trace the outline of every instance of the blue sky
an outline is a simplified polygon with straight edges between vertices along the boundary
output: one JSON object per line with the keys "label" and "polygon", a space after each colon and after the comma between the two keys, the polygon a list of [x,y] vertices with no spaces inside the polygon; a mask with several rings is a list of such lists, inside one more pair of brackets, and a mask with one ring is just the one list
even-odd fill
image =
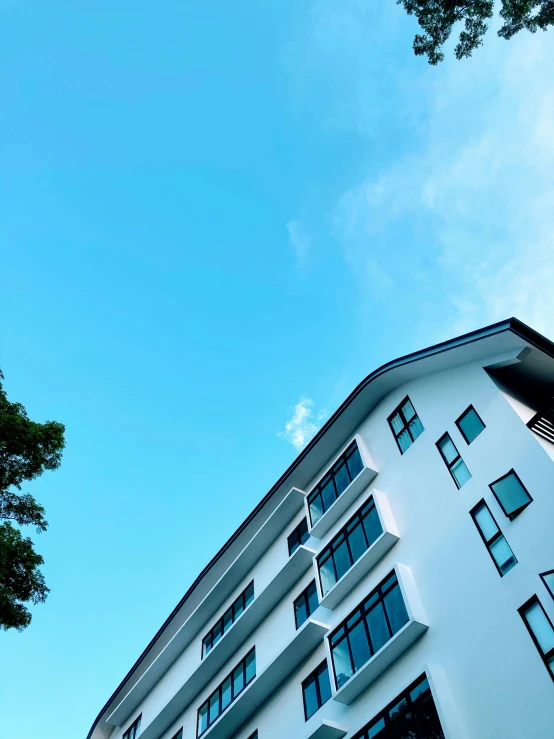
{"label": "blue sky", "polygon": [[513,314],[552,337],[554,309],[554,47],[551,34],[523,35],[508,43],[489,33],[486,45],[469,61],[455,63],[449,47],[445,64],[433,69],[410,51],[416,26],[392,0],[269,0],[263,3],[158,2],[32,3],[25,0],[0,0],[0,306],[2,313],[0,360],[10,398],[23,402],[35,420],[57,419],[68,426],[63,468],[26,487],[47,507],[50,531],[35,538],[51,593],[26,632],[1,635],[0,736],[28,739],[30,728],[43,739],[83,739],[101,706],[197,574],[275,481],[316,428],[363,376],[386,360]]}

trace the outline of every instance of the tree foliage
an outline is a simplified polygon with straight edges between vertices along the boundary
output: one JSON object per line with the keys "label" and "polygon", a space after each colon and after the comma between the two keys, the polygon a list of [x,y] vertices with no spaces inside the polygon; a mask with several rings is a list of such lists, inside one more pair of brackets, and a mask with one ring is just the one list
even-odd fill
{"label": "tree foliage", "polygon": [[24,407],[19,403],[12,403],[8,399],[2,383],[4,376],[0,370],[0,628],[21,630],[30,624],[31,615],[25,604],[44,602],[49,591],[39,567],[44,561],[34,549],[32,539],[24,537],[11,521],[19,526],[34,525],[38,533],[47,530],[44,508],[29,494],[21,492],[23,482],[35,479],[46,470],[53,470],[59,467],[64,446],[64,426],[58,422],[48,421],[42,424],[30,420]]}
{"label": "tree foliage", "polygon": [[[454,51],[457,59],[471,56],[472,52],[481,45],[494,11],[494,0],[397,0],[409,14],[415,15],[424,33],[416,35],[414,41],[414,51],[416,55],[426,55],[430,64],[435,65],[444,59],[443,46],[450,36],[454,25],[460,21],[464,24]],[[497,34],[507,40],[523,29],[533,32],[546,29],[554,23],[554,0],[501,0],[500,16],[504,22]]]}

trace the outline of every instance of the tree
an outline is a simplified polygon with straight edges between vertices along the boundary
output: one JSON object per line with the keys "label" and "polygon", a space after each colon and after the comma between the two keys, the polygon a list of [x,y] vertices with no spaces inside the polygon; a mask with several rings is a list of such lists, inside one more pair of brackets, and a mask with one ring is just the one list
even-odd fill
{"label": "tree", "polygon": [[[481,45],[494,9],[494,0],[397,0],[397,4],[402,4],[408,13],[415,15],[424,33],[415,35],[413,47],[416,55],[426,55],[430,64],[435,65],[445,58],[441,48],[450,36],[454,25],[463,20],[464,28],[460,34],[459,41],[455,48],[455,55],[457,59],[471,56],[472,52]],[[501,4],[500,15],[504,23],[497,34],[508,40],[523,29],[533,32],[546,29],[554,23],[554,0],[500,0]]]}
{"label": "tree", "polygon": [[37,533],[45,531],[48,525],[44,515],[44,508],[29,494],[21,494],[21,484],[39,477],[46,470],[53,470],[59,467],[65,442],[63,424],[51,421],[42,424],[30,420],[22,404],[9,402],[2,383],[5,376],[0,372],[0,628],[23,630],[31,623],[31,614],[25,605],[30,602],[34,604],[44,602],[49,591],[39,567],[43,562],[42,557],[34,551],[32,539],[24,537],[11,521],[21,526],[35,525]]}

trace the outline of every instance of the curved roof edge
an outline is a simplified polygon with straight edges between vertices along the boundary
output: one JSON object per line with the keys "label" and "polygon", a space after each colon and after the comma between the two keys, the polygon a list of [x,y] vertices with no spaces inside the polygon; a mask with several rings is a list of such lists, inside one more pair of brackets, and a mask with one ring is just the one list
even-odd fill
{"label": "curved roof edge", "polygon": [[329,430],[360,393],[377,378],[394,369],[433,355],[495,335],[510,331],[554,359],[554,343],[513,316],[508,319],[462,335],[403,356],[379,367],[364,378],[336,410],[259,503],[197,577],[178,603],[100,711],[85,739],[92,739],[93,733],[105,713],[138,667],[148,655],[161,635],[205,576],[210,571],[286,480],[317,445],[320,440]]}

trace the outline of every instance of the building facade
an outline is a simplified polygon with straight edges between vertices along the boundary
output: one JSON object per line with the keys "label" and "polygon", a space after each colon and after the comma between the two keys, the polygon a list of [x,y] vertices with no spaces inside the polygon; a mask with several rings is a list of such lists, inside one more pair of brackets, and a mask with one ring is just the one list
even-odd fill
{"label": "building facade", "polygon": [[554,733],[554,344],[514,318],[391,362],[372,373],[355,389],[196,580],[96,718],[87,739],[309,739],[442,739],[545,739]]}

